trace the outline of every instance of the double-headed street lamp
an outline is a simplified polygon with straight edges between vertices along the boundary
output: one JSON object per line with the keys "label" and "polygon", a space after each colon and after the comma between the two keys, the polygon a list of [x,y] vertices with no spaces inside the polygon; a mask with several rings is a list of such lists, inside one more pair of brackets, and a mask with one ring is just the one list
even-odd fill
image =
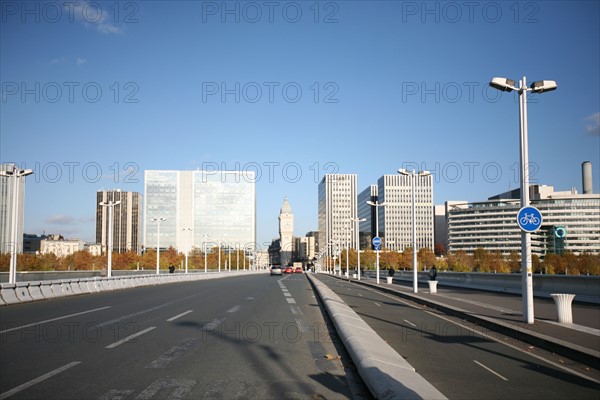
{"label": "double-headed street lamp", "polygon": [[355,226],[355,235],[357,254],[357,279],[360,280],[360,240],[359,223],[368,220],[365,218],[360,219],[358,218],[352,218],[351,216],[350,220],[356,223]]}
{"label": "double-headed street lamp", "polygon": [[[520,149],[520,182],[521,208],[529,206],[529,183],[528,150],[527,97],[527,92],[540,93],[555,90],[557,86],[556,82],[551,80],[537,81],[527,88],[526,77],[524,76],[519,82],[519,86],[515,87],[515,81],[506,78],[494,77],[489,84],[492,87],[501,91],[510,92],[514,90],[519,93]],[[534,324],[534,313],[533,296],[531,239],[530,232],[521,231],[522,282],[523,314],[524,321],[530,324]]]}
{"label": "double-headed street lamp", "polygon": [[[376,237],[379,237],[379,226],[378,211],[379,207],[383,207],[387,204],[384,202],[379,203],[378,201],[367,201],[366,203],[371,206],[375,207],[376,215],[375,214],[376,226]],[[379,268],[379,247],[381,246],[376,246],[376,283],[378,284],[380,283]]]}
{"label": "double-headed street lamp", "polygon": [[114,210],[114,206],[121,204],[121,201],[111,201],[105,202],[100,202],[99,205],[104,207],[108,207],[108,227],[107,250],[108,262],[107,273],[107,277],[112,277],[112,261],[113,239],[113,228]]}
{"label": "double-headed street lamp", "polygon": [[411,177],[412,203],[412,236],[413,258],[413,292],[418,294],[418,276],[417,271],[418,267],[417,262],[416,235],[416,198],[415,181],[417,177],[421,177],[430,175],[430,171],[419,171],[418,174],[415,170],[409,171],[405,169],[399,169],[398,172],[403,175]]}
{"label": "double-headed street lamp", "polygon": [[210,237],[212,235],[208,234],[201,234],[200,236],[204,238],[203,244],[204,250],[204,272],[207,273],[207,253],[206,242],[206,238]]}
{"label": "double-headed street lamp", "polygon": [[12,208],[11,215],[12,213],[11,228],[11,241],[10,250],[11,254],[10,258],[9,279],[10,284],[16,283],[17,250],[18,240],[18,230],[17,226],[19,223],[18,213],[19,215],[19,199],[21,178],[22,178],[33,173],[33,171],[29,169],[18,169],[16,164],[13,164],[12,172],[8,170],[4,171],[0,171],[0,176],[8,178],[14,177],[12,199]]}
{"label": "double-headed street lamp", "polygon": [[157,252],[156,271],[157,276],[160,272],[159,273],[160,263],[160,223],[167,220],[168,219],[164,217],[160,217],[158,218],[151,218],[152,223],[153,222],[157,222]]}

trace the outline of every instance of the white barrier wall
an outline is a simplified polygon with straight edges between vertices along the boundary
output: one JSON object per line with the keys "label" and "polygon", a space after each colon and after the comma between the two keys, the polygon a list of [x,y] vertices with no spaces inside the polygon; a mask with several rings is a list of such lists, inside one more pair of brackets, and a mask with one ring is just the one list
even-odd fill
{"label": "white barrier wall", "polygon": [[[575,301],[579,301],[600,304],[600,276],[576,276],[533,274],[533,290],[535,296],[550,298],[550,294],[561,293],[576,294]],[[437,279],[441,285],[508,293],[521,294],[521,281],[522,277],[520,273],[510,274],[478,273],[438,272]],[[394,280],[408,281],[413,282],[413,271],[395,271]],[[418,279],[420,283],[426,283],[429,279],[428,272],[418,272]],[[380,278],[387,276],[387,271],[380,271]],[[367,271],[368,276],[375,276],[374,271]]]}
{"label": "white barrier wall", "polygon": [[98,277],[62,280],[23,282],[12,284],[4,283],[0,284],[0,306],[5,305],[28,302],[72,295],[86,294],[145,286],[190,281],[231,277],[253,274],[267,274],[268,270],[245,270],[215,273],[206,273],[202,272],[185,274],[181,273],[173,274],[122,276],[103,278]]}

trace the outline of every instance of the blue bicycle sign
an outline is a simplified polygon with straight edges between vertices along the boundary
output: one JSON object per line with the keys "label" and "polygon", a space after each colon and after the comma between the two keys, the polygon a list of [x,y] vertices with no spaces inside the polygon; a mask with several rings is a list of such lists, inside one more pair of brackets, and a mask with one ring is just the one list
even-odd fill
{"label": "blue bicycle sign", "polygon": [[543,218],[539,210],[534,207],[528,206],[520,209],[517,215],[517,222],[521,230],[528,232],[535,232],[541,227]]}

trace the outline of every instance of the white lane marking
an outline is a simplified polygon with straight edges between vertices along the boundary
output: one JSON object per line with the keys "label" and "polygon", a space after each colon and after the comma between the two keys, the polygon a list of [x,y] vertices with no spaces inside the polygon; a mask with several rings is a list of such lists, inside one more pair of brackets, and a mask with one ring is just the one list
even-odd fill
{"label": "white lane marking", "polygon": [[293,296],[289,293],[284,293],[286,292],[283,293],[285,297],[291,297]]}
{"label": "white lane marking", "polygon": [[374,304],[380,307],[383,306],[377,302],[374,302]]}
{"label": "white lane marking", "polygon": [[234,313],[240,310],[241,307],[238,305],[235,306],[230,309],[226,311],[228,312],[226,313]]}
{"label": "white lane marking", "polygon": [[189,310],[187,311],[175,316],[168,319],[165,321],[169,322],[173,321],[179,318],[192,312],[193,312],[193,310]]}
{"label": "white lane marking", "polygon": [[249,301],[256,299],[253,297],[247,297],[246,300]]}
{"label": "white lane marking", "polygon": [[404,322],[405,322],[410,325],[414,327],[417,327],[417,325],[405,319],[404,318]]}
{"label": "white lane marking", "polygon": [[111,344],[105,347],[105,348],[110,349],[114,348],[135,338],[155,329],[157,327],[150,327],[143,330],[129,336]]}
{"label": "white lane marking", "polygon": [[200,338],[188,338],[178,345],[177,345],[170,349],[155,360],[146,366],[145,368],[154,368],[159,369],[164,368],[174,360],[188,351]]}
{"label": "white lane marking", "polygon": [[473,360],[476,364],[480,366],[493,374],[505,381],[508,381],[508,379],[503,376],[490,368],[481,363],[476,360]]}
{"label": "white lane marking", "polygon": [[600,380],[595,379],[590,377],[557,363],[551,361],[543,357],[533,353],[525,351],[518,347],[507,342],[501,340],[491,335],[488,335],[483,332],[479,332],[471,327],[467,326],[429,311],[424,311],[434,316],[460,327],[468,331],[476,334],[489,340],[491,340],[503,345],[511,348],[519,352],[530,356],[562,370],[577,376],[595,383],[600,384]]}
{"label": "white lane marking", "polygon": [[0,331],[0,334],[33,326],[46,323],[55,321],[72,317],[102,310],[112,307],[110,306],[106,306],[99,308],[90,310],[58,317],[51,319],[45,320],[38,322],[29,324],[7,329]]}
{"label": "white lane marking", "polygon": [[207,332],[211,332],[216,330],[218,326],[222,324],[225,320],[225,318],[217,318],[215,319],[203,326],[202,331]]}
{"label": "white lane marking", "polygon": [[299,306],[297,305],[290,305],[290,308],[292,312],[292,314],[297,315],[303,315],[303,313]]}
{"label": "white lane marking", "polygon": [[195,294],[177,299],[170,302],[164,303],[157,306],[153,307],[134,313],[130,314],[111,320],[98,324],[96,324],[96,327],[100,328],[126,319],[147,313],[153,311],[160,309],[179,302],[198,296],[198,294]]}
{"label": "white lane marking", "polygon": [[294,298],[286,298],[287,302],[290,304],[296,304],[296,302]]}
{"label": "white lane marking", "polygon": [[15,394],[32,386],[45,380],[66,370],[72,367],[81,363],[80,361],[74,361],[70,363],[58,368],[43,375],[16,387],[6,392],[0,394],[0,399],[5,399]]}

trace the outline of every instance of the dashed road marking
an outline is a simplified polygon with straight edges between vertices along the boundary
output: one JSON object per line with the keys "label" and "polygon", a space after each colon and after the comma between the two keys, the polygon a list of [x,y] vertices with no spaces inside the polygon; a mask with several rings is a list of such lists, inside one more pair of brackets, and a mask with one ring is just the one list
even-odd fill
{"label": "dashed road marking", "polygon": [[135,338],[144,334],[151,331],[157,327],[150,327],[145,329],[120,340],[109,345],[104,348],[111,349],[112,349]]}
{"label": "dashed road marking", "polygon": [[187,311],[175,316],[168,319],[165,321],[169,322],[173,321],[179,318],[192,312],[193,312],[193,310],[189,310]]}
{"label": "dashed road marking", "polygon": [[70,363],[58,368],[43,375],[27,382],[12,389],[0,394],[0,399],[5,399],[26,389],[66,370],[81,363],[80,361],[74,361]]}

